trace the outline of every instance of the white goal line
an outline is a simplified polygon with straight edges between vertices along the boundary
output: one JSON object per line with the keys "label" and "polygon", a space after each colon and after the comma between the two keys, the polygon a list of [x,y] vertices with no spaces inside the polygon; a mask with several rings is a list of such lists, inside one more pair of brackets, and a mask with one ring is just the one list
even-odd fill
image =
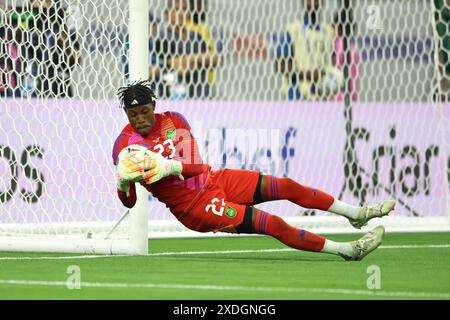
{"label": "white goal line", "polygon": [[[217,254],[232,254],[255,253],[264,253],[289,252],[302,251],[297,249],[287,248],[279,248],[277,249],[258,249],[226,250],[195,251],[173,252],[166,252],[150,253],[146,255],[150,257],[155,256],[196,255]],[[54,260],[89,259],[102,258],[125,257],[133,257],[129,255],[75,255],[71,256],[37,256],[33,257],[28,256],[20,257],[0,257],[0,261],[15,260]],[[429,249],[450,248],[450,244],[442,244],[438,245],[382,245],[377,249]]]}

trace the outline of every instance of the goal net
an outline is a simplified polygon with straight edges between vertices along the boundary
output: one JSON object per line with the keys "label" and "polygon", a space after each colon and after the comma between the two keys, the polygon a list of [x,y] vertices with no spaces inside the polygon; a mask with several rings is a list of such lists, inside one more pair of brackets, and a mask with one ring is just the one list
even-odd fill
{"label": "goal net", "polygon": [[[305,7],[307,1],[235,0],[148,0],[145,16],[147,26],[130,30],[131,14],[143,15],[142,9],[131,13],[128,1],[88,1],[56,0],[38,1],[0,0],[0,97],[0,250],[137,253],[128,242],[147,233],[138,223],[148,219],[148,235],[158,237],[205,235],[190,232],[173,217],[167,208],[148,194],[140,193],[138,209],[128,214],[116,196],[114,169],[111,156],[114,140],[128,122],[116,99],[117,88],[136,78],[149,77],[159,97],[157,111],[180,111],[189,121],[204,158],[214,169],[243,168],[291,178],[329,193],[345,201],[356,204],[369,203],[392,197],[397,200],[396,212],[380,221],[391,231],[448,230],[450,225],[450,6],[447,0],[350,1],[319,1],[315,13]],[[344,218],[313,210],[304,210],[284,200],[257,206],[309,230],[322,233],[353,231]],[[133,58],[132,50],[140,51],[144,61]],[[173,30],[181,27],[184,33],[175,37]],[[195,56],[200,57],[194,61],[177,57]],[[149,41],[132,42],[137,35]],[[289,63],[296,72],[289,72]]]}

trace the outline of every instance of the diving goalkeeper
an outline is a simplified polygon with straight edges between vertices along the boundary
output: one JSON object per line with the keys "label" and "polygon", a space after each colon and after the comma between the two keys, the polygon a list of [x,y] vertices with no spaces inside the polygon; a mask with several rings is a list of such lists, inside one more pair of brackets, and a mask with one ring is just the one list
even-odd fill
{"label": "diving goalkeeper", "polygon": [[146,81],[140,81],[119,89],[118,95],[129,121],[116,140],[113,149],[113,158],[116,169],[118,195],[122,203],[129,208],[133,207],[136,201],[135,183],[140,183],[156,198],[167,206],[177,219],[187,228],[200,232],[223,232],[247,234],[263,234],[272,236],[288,246],[301,250],[320,252],[338,255],[347,260],[360,260],[379,246],[384,234],[384,227],[378,226],[358,240],[351,242],[335,242],[313,233],[293,227],[277,216],[258,209],[252,206],[266,201],[281,200],[288,200],[302,207],[322,210],[345,216],[354,227],[359,228],[367,224],[370,219],[387,215],[395,207],[395,202],[390,200],[369,206],[358,207],[343,202],[322,191],[301,184],[288,178],[279,178],[256,171],[228,169],[213,171],[209,165],[202,162],[196,141],[191,133],[189,124],[181,114],[174,112],[155,113],[156,97]]}

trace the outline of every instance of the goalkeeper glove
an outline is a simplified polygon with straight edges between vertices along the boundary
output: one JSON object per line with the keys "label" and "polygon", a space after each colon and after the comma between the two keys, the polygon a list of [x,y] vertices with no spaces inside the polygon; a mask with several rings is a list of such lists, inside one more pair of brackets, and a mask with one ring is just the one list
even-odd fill
{"label": "goalkeeper glove", "polygon": [[127,193],[129,190],[129,182],[139,182],[144,180],[144,174],[145,170],[149,170],[153,168],[155,163],[153,162],[152,158],[145,154],[149,152],[146,148],[138,145],[130,145],[122,150],[119,154],[118,160],[119,160],[118,164],[116,168],[116,172],[117,188],[121,191]]}
{"label": "goalkeeper glove", "polygon": [[183,168],[181,161],[167,159],[161,155],[157,153],[147,150],[146,157],[150,157],[152,159],[146,161],[151,164],[147,170],[143,173],[144,181],[148,184],[155,183],[163,178],[171,175],[178,176],[179,179],[184,180],[184,178],[181,173]]}
{"label": "goalkeeper glove", "polygon": [[153,152],[139,145],[130,145],[122,150],[119,155],[119,162],[116,170],[117,182],[117,186],[120,191],[127,193],[129,190],[129,183],[144,181],[148,184],[154,183],[170,175],[174,175],[179,177],[179,179],[184,180],[183,176],[181,174],[183,168],[181,162],[174,160],[167,159],[161,155]]}

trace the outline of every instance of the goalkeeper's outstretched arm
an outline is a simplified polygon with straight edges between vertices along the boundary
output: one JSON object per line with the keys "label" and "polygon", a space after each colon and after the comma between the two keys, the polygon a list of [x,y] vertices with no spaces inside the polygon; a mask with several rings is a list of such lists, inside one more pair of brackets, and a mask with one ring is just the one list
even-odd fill
{"label": "goalkeeper's outstretched arm", "polygon": [[[128,208],[132,208],[135,204],[137,199],[135,183],[129,181],[125,190],[128,189],[128,191],[121,191],[118,187],[117,192],[118,196],[124,206]],[[182,172],[183,177],[188,178],[199,174],[203,171],[203,166],[198,164],[182,164]]]}

